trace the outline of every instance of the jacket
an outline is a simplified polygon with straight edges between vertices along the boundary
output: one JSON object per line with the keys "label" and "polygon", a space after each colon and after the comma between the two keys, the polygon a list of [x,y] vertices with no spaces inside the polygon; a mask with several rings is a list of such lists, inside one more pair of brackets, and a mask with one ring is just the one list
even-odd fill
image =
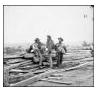
{"label": "jacket", "polygon": [[53,40],[49,39],[51,40],[47,40],[46,45],[46,46],[48,49],[48,51],[50,51],[54,48],[54,44]]}

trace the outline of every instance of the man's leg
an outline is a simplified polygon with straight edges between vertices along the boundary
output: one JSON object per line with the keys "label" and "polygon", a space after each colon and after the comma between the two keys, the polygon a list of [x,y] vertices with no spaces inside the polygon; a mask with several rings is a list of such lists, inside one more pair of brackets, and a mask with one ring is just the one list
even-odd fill
{"label": "man's leg", "polygon": [[57,56],[57,65],[59,68],[60,64],[60,53],[58,51]]}
{"label": "man's leg", "polygon": [[60,64],[62,64],[63,55],[64,54],[60,52]]}
{"label": "man's leg", "polygon": [[54,67],[53,66],[52,56],[50,52],[49,56],[50,68]]}
{"label": "man's leg", "polygon": [[41,67],[42,63],[42,55],[39,50],[39,55],[40,59],[39,60],[39,64]]}

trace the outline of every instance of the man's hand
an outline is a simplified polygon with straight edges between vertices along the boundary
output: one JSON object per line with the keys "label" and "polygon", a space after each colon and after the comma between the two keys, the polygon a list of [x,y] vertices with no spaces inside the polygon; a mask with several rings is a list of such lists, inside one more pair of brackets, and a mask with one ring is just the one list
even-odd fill
{"label": "man's hand", "polygon": [[48,48],[46,48],[46,51],[48,51]]}

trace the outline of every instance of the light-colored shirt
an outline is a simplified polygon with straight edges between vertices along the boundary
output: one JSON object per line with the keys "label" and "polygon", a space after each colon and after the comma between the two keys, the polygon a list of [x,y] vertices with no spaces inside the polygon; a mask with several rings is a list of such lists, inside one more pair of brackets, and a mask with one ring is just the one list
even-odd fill
{"label": "light-colored shirt", "polygon": [[66,53],[65,48],[64,50],[65,45],[62,43],[57,43],[56,46],[57,47],[57,51],[64,53]]}

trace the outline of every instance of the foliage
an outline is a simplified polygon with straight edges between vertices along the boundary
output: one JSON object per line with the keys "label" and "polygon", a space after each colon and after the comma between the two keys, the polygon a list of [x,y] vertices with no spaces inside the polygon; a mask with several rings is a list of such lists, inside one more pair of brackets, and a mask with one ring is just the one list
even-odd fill
{"label": "foliage", "polygon": [[18,48],[12,47],[5,47],[4,49],[4,53],[7,54],[14,54],[18,52],[22,52],[23,50],[24,49],[20,46],[16,47]]}
{"label": "foliage", "polygon": [[83,41],[82,45],[83,47],[87,47],[90,46],[90,43],[88,43],[85,41]]}
{"label": "foliage", "polygon": [[82,46],[83,48],[88,50],[89,48],[90,50],[93,49],[94,43],[92,42],[93,43],[89,43],[85,41],[83,41]]}

